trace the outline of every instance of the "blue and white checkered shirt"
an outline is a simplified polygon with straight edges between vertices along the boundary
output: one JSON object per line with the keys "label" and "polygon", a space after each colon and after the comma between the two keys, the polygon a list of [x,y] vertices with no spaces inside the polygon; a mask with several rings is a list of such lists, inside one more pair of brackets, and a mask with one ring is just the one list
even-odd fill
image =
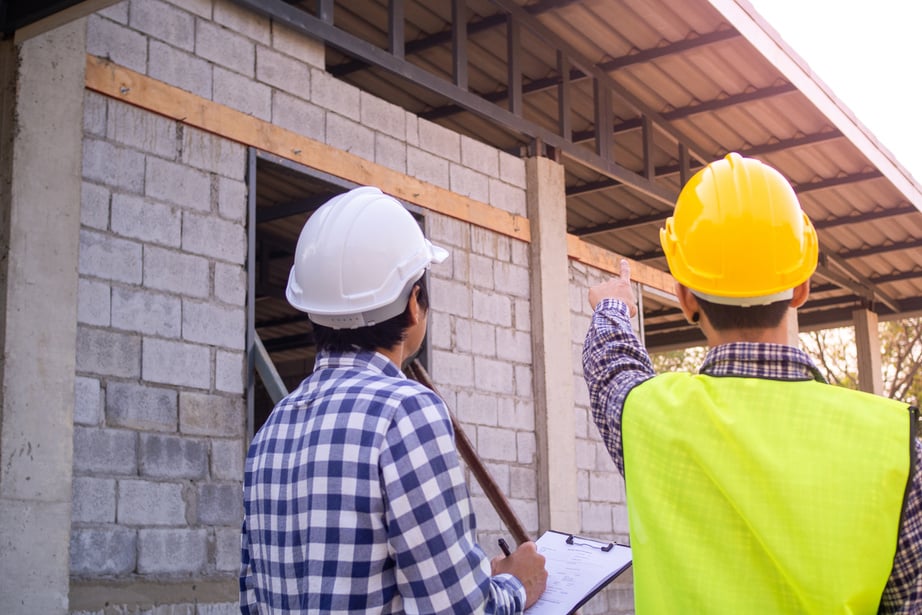
{"label": "blue and white checkered shirt", "polygon": [[507,573],[490,578],[490,561],[474,540],[475,520],[455,445],[448,409],[434,393],[408,378],[383,355],[366,350],[344,353],[319,352],[313,374],[278,404],[251,444],[246,462],[241,556],[240,597],[242,614],[293,613],[522,613],[526,592],[520,581]]}
{"label": "blue and white checkered shirt", "polygon": [[[597,306],[584,344],[582,357],[585,377],[589,390],[593,416],[604,442],[618,469],[624,475],[624,465],[621,435],[621,418],[627,396],[633,388],[655,375],[650,357],[632,330],[627,304],[613,299],[604,299]],[[893,567],[880,604],[880,613],[922,614],[922,471],[922,445],[916,440],[916,471],[908,488]],[[710,348],[698,373],[714,376],[734,376],[796,381],[813,379],[824,380],[810,358],[798,348],[775,344],[739,342]]]}

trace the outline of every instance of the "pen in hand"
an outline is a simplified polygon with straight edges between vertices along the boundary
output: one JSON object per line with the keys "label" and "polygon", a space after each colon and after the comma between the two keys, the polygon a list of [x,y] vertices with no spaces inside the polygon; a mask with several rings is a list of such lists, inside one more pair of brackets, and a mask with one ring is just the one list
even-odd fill
{"label": "pen in hand", "polygon": [[498,544],[503,553],[507,557],[511,555],[511,551],[508,544],[503,538],[498,538]]}

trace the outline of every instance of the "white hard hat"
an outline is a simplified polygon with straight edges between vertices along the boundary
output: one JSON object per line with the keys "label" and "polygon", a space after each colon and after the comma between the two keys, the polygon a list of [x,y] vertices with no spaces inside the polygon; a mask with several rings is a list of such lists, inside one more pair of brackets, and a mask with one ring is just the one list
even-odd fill
{"label": "white hard hat", "polygon": [[335,329],[351,329],[376,324],[397,316],[405,310],[413,285],[421,278],[430,264],[443,262],[449,253],[426,240],[416,220],[397,200],[375,187],[366,186],[356,188],[332,198],[318,209],[306,222],[299,237],[286,291],[287,300],[294,308],[307,313],[312,322]]}

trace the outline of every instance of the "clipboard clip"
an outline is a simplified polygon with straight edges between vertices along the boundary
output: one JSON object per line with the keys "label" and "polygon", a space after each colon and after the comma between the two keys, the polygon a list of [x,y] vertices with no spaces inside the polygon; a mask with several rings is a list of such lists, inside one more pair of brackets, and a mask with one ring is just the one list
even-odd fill
{"label": "clipboard clip", "polygon": [[597,548],[604,552],[608,552],[612,550],[615,544],[610,542],[606,545],[596,545],[590,544],[586,542],[574,542],[574,534],[569,534],[565,542],[569,545],[582,546],[593,548]]}

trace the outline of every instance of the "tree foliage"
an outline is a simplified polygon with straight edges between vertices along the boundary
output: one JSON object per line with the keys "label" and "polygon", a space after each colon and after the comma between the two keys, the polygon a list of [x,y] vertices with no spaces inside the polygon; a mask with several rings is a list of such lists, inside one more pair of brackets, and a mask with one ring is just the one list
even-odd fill
{"label": "tree foliage", "polygon": [[800,334],[801,347],[809,355],[828,382],[853,389],[858,389],[857,359],[857,350],[854,329],[847,327],[831,329],[819,330]]}
{"label": "tree foliage", "polygon": [[[888,397],[916,404],[922,395],[922,317],[880,323],[878,329],[882,359],[883,394]],[[805,349],[829,381],[850,388],[858,388],[857,360],[854,330],[849,328],[801,333],[801,341]]]}
{"label": "tree foliage", "polygon": [[674,372],[696,372],[703,362],[706,352],[706,348],[702,347],[693,347],[685,349],[670,351],[662,353],[658,353],[651,356],[654,368],[657,373]]}
{"label": "tree foliage", "polygon": [[889,358],[884,364],[884,381],[888,386],[887,391],[891,398],[909,401],[917,405],[922,397],[922,317],[884,323],[881,327],[881,351],[883,356]]}
{"label": "tree foliage", "polygon": [[[918,405],[922,395],[922,317],[879,323],[879,331],[882,359],[883,395]],[[828,381],[837,385],[854,389],[858,389],[857,354],[854,328],[844,327],[801,333],[800,339],[803,350],[808,354]],[[701,346],[687,349],[656,354],[652,358],[654,367],[658,373],[669,371],[682,371],[695,372],[700,367],[707,350]]]}

